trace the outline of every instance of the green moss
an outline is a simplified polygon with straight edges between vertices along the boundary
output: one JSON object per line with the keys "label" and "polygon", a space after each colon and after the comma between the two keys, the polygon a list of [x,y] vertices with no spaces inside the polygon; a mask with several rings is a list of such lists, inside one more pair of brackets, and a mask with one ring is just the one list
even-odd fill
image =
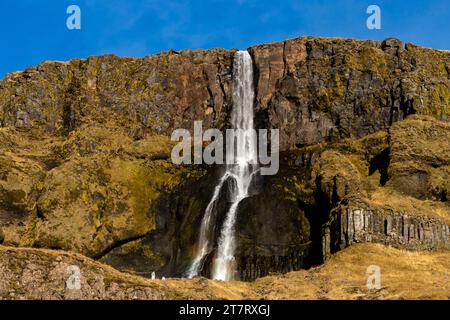
{"label": "green moss", "polygon": [[34,244],[36,233],[36,231],[38,227],[42,220],[36,217],[32,218],[31,222],[28,226],[27,230],[20,240],[19,246],[24,247],[32,247]]}
{"label": "green moss", "polygon": [[134,220],[137,229],[144,225],[148,228],[155,229],[155,206],[163,193],[169,193],[178,188],[187,177],[191,178],[196,178],[204,174],[202,171],[192,170],[182,167],[175,168],[169,161],[163,160],[156,160],[148,164],[143,160],[126,160],[116,159],[112,164],[110,172],[112,182],[118,182],[126,187],[129,192],[129,196],[128,201],[133,212]]}
{"label": "green moss", "polygon": [[134,218],[134,224],[137,226],[147,225],[147,228],[154,229],[155,225],[154,215],[152,213],[152,206],[159,196],[159,192],[158,188],[163,178],[163,174],[159,172],[147,169],[143,166],[142,161],[128,161],[116,160],[113,164],[111,172],[111,180],[119,182],[125,186],[129,192],[129,198],[130,206],[133,212]]}
{"label": "green moss", "polygon": [[339,200],[344,198],[345,196],[357,193],[360,189],[361,185],[361,177],[355,165],[344,155],[334,150],[327,150],[321,154],[319,160],[314,164],[312,176],[314,181],[318,178],[320,178],[320,187],[323,192],[328,195],[329,199]]}
{"label": "green moss", "polygon": [[304,203],[311,204],[314,202],[313,193],[312,187],[309,180],[304,176],[304,173],[297,172],[296,170],[292,170],[284,168],[279,174],[275,176],[270,180],[271,188],[275,193],[277,197],[291,201],[295,202],[299,200]]}
{"label": "green moss", "polygon": [[368,176],[369,174],[369,163],[357,155],[348,155],[346,156],[355,167],[362,176]]}
{"label": "green moss", "polygon": [[344,98],[346,90],[345,79],[341,79],[343,78],[336,72],[335,74],[334,83],[335,85],[333,89],[333,95],[332,100]]}
{"label": "green moss", "polygon": [[450,88],[444,84],[437,84],[432,88],[434,88],[431,94],[427,109],[425,110],[424,114],[437,116],[439,117],[443,115],[450,115]]}

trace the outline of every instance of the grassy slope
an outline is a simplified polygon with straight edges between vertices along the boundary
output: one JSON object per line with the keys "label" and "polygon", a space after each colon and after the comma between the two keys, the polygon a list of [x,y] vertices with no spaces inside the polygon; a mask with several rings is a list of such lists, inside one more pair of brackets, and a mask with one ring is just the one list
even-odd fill
{"label": "grassy slope", "polygon": [[[51,261],[60,255],[63,259],[77,260],[83,263],[81,270],[89,268],[105,275],[109,282],[123,283],[130,287],[137,286],[150,288],[161,292],[166,299],[450,299],[450,251],[428,252],[410,252],[387,247],[376,244],[359,244],[348,248],[336,254],[323,265],[312,269],[295,272],[284,275],[275,275],[259,279],[253,283],[235,282],[226,283],[199,278],[191,280],[184,279],[156,280],[150,280],[121,273],[110,267],[91,260],[80,255],[61,251],[0,247],[0,256],[7,251],[19,257],[30,253],[45,256]],[[369,291],[366,286],[367,277],[366,270],[369,265],[377,265],[381,267],[381,289],[376,291]]]}

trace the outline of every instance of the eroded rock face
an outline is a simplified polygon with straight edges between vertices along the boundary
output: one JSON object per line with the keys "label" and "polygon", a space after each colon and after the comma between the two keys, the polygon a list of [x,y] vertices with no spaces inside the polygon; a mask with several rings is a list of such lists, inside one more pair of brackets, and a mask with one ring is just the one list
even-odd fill
{"label": "eroded rock face", "polygon": [[283,198],[284,194],[273,192],[275,188],[271,187],[259,194],[243,200],[240,205],[236,225],[236,236],[239,244],[236,251],[239,279],[244,280],[252,280],[273,273],[280,272],[284,273],[300,269],[306,266],[305,260],[308,255],[310,234],[310,226],[305,214],[297,205],[295,201]]}
{"label": "eroded rock face", "polygon": [[[450,247],[449,225],[450,226],[448,201],[446,195],[448,139],[449,130],[448,123],[425,117],[413,116],[394,125],[387,136],[380,135],[368,136],[361,140],[334,145],[335,151],[323,151],[314,164],[313,173],[316,183],[315,188],[323,218],[322,249],[323,258],[354,243],[363,242],[374,242],[411,250],[428,250]],[[365,149],[362,155],[358,150],[362,145]]]}
{"label": "eroded rock face", "polygon": [[400,122],[394,125],[391,130],[391,153],[389,169],[388,173],[391,178],[389,183],[393,188],[416,198],[424,200],[426,199],[447,202],[450,195],[450,147],[449,138],[450,124],[447,122],[439,122],[435,121],[431,118],[420,118],[405,122]]}
{"label": "eroded rock face", "polygon": [[322,39],[304,37],[279,43],[257,46],[251,48],[257,70],[257,106],[266,117],[267,126],[281,129],[281,142],[282,148],[315,144],[328,141],[337,141],[343,138],[358,138],[390,127],[392,123],[403,119],[411,114],[428,114],[443,120],[448,119],[450,98],[449,92],[450,84],[449,75],[446,68],[450,58],[449,53],[421,48],[391,38],[382,42],[374,41],[358,41],[347,39]]}
{"label": "eroded rock face", "polygon": [[450,248],[450,226],[438,219],[435,219],[424,216],[410,215],[387,208],[372,208],[351,203],[351,204],[337,208],[329,225],[325,227],[323,241],[323,255],[327,258],[330,254],[343,249],[351,244],[365,242],[380,243],[394,247],[412,250],[429,250],[441,248]]}
{"label": "eroded rock face", "polygon": [[171,51],[139,59],[125,58],[109,55],[89,58],[85,60],[76,59],[69,62],[45,62],[36,67],[8,75],[0,84],[0,125],[22,128],[41,127],[52,133],[66,133],[78,127],[89,118],[99,122],[112,118],[129,132],[132,137],[141,138],[147,133],[156,134],[171,134],[174,129],[181,128],[192,129],[194,120],[203,120],[205,127],[223,127],[231,99],[230,86],[233,51],[216,49],[207,51],[202,50],[177,52]]}
{"label": "eroded rock face", "polygon": [[[163,53],[139,59],[121,58],[109,55],[65,62],[45,62],[37,67],[11,74],[0,82],[0,243],[15,246],[52,248],[78,252],[126,271],[148,276],[154,271],[166,275],[182,276],[194,255],[200,222],[222,168],[206,166],[176,166],[170,160],[172,130],[178,128],[192,129],[195,120],[203,120],[203,127],[223,129],[229,127],[233,50],[214,49]],[[428,224],[445,229],[449,224],[448,187],[450,158],[448,146],[450,103],[449,53],[419,47],[390,39],[383,42],[303,37],[283,42],[252,47],[250,51],[254,59],[257,127],[281,129],[281,169],[277,176],[263,179],[259,193],[243,201],[236,228],[238,233],[238,272],[241,279],[250,280],[274,272],[286,272],[319,263],[329,253],[354,242],[371,241],[390,243],[410,249],[426,249],[438,247],[446,241],[424,239]],[[346,222],[345,208],[351,198],[366,204],[353,210],[362,210],[375,222],[388,215],[393,222],[407,217],[418,237],[406,240],[397,224],[392,235],[385,235],[382,222],[352,233],[357,238],[343,241],[341,235],[352,232],[351,228],[336,235],[337,229],[323,228],[336,221]],[[216,216],[218,229],[229,204],[223,198]]]}
{"label": "eroded rock face", "polygon": [[[351,137],[361,137],[389,127],[393,123],[411,114],[426,114],[446,121],[449,115],[450,83],[448,69],[450,56],[447,52],[423,48],[390,38],[382,42],[322,38],[302,37],[284,42],[255,46],[250,49],[255,64],[258,119],[259,125],[282,130],[282,148],[305,145]],[[40,126],[51,132],[67,132],[79,126],[89,117],[99,122],[112,117],[134,137],[139,138],[147,133],[169,134],[177,127],[192,129],[194,120],[203,120],[205,128],[213,127],[222,128],[227,125],[227,115],[231,105],[231,86],[233,50],[213,49],[162,53],[139,59],[121,58],[111,55],[92,57],[85,60],[76,59],[68,62],[45,62],[37,67],[8,75],[0,84],[0,125],[24,128]]]}

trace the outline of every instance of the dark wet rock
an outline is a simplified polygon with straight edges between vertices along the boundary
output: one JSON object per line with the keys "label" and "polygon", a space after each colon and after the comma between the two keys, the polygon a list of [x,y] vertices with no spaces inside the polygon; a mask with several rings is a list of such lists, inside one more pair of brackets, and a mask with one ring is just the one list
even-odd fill
{"label": "dark wet rock", "polygon": [[284,199],[277,194],[263,193],[243,200],[239,206],[239,213],[236,224],[236,234],[238,242],[236,257],[238,264],[238,277],[242,280],[252,280],[273,273],[284,273],[300,269],[306,266],[304,260],[308,254],[310,234],[310,226],[305,214],[297,205],[295,201]]}

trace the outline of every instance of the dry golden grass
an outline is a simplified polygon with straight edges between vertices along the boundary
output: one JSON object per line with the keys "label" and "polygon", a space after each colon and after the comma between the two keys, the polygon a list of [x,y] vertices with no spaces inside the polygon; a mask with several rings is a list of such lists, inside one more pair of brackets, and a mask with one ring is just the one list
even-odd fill
{"label": "dry golden grass", "polygon": [[405,212],[412,215],[416,215],[435,218],[450,224],[450,207],[447,203],[428,200],[419,200],[415,198],[398,192],[388,187],[380,187],[370,194],[369,199],[366,200],[371,207],[382,207],[384,208],[389,207],[400,212]]}
{"label": "dry golden grass", "polygon": [[[450,298],[450,251],[432,252],[409,252],[392,248],[377,244],[359,244],[348,248],[336,254],[322,266],[306,271],[294,272],[283,276],[269,277],[257,280],[254,284],[255,298],[260,297],[268,299],[446,299]],[[381,269],[381,289],[376,291],[367,290],[367,268],[371,265],[378,265]]]}
{"label": "dry golden grass", "polygon": [[[272,299],[295,300],[330,299],[450,299],[450,250],[431,252],[410,252],[396,249],[377,244],[356,244],[332,256],[324,265],[307,270],[298,271],[283,275],[275,275],[259,279],[252,283],[235,281],[231,282],[212,281],[204,278],[186,279],[151,280],[122,273],[110,267],[94,261],[81,255],[60,251],[33,249],[21,249],[4,247],[0,246],[0,251],[5,250],[12,251],[19,255],[26,253],[40,254],[52,261],[58,256],[63,256],[70,260],[76,260],[83,264],[83,269],[88,268],[93,272],[102,274],[102,278],[112,282],[127,283],[127,286],[148,287],[164,293],[165,299]],[[368,278],[367,269],[371,264],[381,267],[381,289],[372,291],[368,289],[366,284]]]}
{"label": "dry golden grass", "polygon": [[[450,299],[450,251],[428,252],[410,252],[393,248],[378,244],[356,244],[334,255],[324,265],[308,270],[294,272],[284,275],[275,275],[259,279],[251,283],[237,282],[222,282],[207,280],[202,278],[190,280],[183,279],[167,281],[167,286],[178,293],[178,298],[199,299],[272,299],[294,300],[339,299]],[[367,288],[367,268],[372,265],[378,265],[381,269],[381,289],[373,291]]]}

